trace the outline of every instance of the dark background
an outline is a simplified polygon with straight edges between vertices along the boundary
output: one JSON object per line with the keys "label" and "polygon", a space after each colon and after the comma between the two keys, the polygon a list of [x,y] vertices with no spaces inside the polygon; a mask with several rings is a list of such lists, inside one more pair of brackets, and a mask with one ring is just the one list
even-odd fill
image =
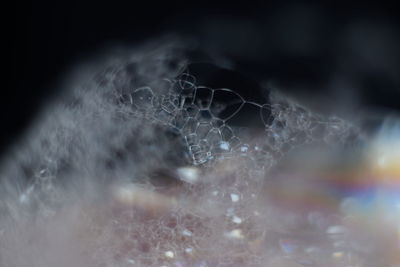
{"label": "dark background", "polygon": [[[272,3],[264,1],[231,2],[227,4],[192,2],[175,3],[168,1],[132,1],[123,3],[116,1],[70,1],[62,3],[57,0],[25,3],[17,2],[13,15],[11,49],[4,52],[11,56],[12,84],[3,90],[1,110],[2,117],[1,152],[16,140],[50,98],[60,92],[62,78],[77,64],[89,60],[105,49],[119,45],[130,46],[168,34],[178,34],[196,40],[203,51],[216,59],[220,64],[233,68],[254,80],[278,88],[307,102],[316,109],[326,111],[342,109],[346,112],[368,111],[389,114],[400,111],[400,44],[398,10],[391,3],[347,3],[343,5],[299,1]],[[345,109],[350,102],[353,108]]]}

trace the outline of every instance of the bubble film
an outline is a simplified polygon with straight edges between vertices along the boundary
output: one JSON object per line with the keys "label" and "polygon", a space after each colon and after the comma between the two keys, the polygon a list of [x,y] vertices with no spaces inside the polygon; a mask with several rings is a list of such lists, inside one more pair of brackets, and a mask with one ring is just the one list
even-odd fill
{"label": "bubble film", "polygon": [[[274,91],[265,90],[265,99],[247,99],[234,88],[212,88],[198,81],[184,55],[184,47],[178,42],[169,42],[163,45],[140,48],[105,60],[73,84],[70,90],[44,112],[23,140],[7,156],[1,168],[0,209],[0,260],[4,266],[172,266],[176,267],[257,266],[285,267],[296,266],[384,266],[399,267],[400,225],[398,154],[386,152],[400,146],[395,141],[392,148],[381,143],[388,138],[370,138],[355,126],[338,117],[320,115]],[[398,140],[398,131],[393,131],[392,140]]]}

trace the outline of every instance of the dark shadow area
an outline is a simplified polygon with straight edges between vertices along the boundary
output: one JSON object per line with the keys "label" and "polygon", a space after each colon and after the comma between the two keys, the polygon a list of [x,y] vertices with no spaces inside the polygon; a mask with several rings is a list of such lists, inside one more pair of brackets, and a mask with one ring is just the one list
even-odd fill
{"label": "dark shadow area", "polygon": [[[49,99],[59,94],[64,75],[77,64],[91,59],[106,49],[119,46],[128,47],[168,34],[177,34],[195,41],[199,45],[189,55],[194,62],[210,61],[228,70],[208,78],[213,87],[240,87],[241,94],[256,102],[264,96],[258,90],[258,84],[279,88],[291,95],[297,96],[318,110],[332,110],[339,105],[347,105],[347,101],[355,105],[355,109],[378,109],[388,113],[400,110],[400,45],[398,12],[393,5],[381,3],[369,4],[365,3],[340,5],[310,4],[305,1],[267,3],[263,1],[223,4],[157,2],[133,1],[122,3],[118,1],[66,1],[62,3],[53,1],[18,3],[14,11],[11,57],[14,75],[11,87],[2,91],[8,95],[1,98],[2,130],[0,146],[2,152],[19,137]],[[248,80],[240,78],[235,74],[246,76]],[[200,70],[204,75],[209,69]],[[253,84],[239,84],[244,81]]]}

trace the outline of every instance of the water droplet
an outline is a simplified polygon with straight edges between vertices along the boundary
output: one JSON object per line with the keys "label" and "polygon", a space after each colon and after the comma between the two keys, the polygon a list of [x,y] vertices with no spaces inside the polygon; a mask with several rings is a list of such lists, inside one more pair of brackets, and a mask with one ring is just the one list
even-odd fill
{"label": "water droplet", "polygon": [[233,216],[232,221],[233,222],[237,224],[241,224],[242,223],[242,219],[236,216]]}
{"label": "water droplet", "polygon": [[220,142],[219,146],[221,150],[225,151],[229,151],[230,150],[230,146],[228,142],[223,141],[221,142]]}
{"label": "water droplet", "polygon": [[199,169],[194,167],[182,167],[177,169],[177,172],[179,179],[183,181],[191,184],[195,184],[198,180],[199,176]]}
{"label": "water droplet", "polygon": [[229,232],[225,233],[225,237],[235,239],[243,239],[244,237],[241,230],[239,229],[235,229]]}
{"label": "water droplet", "polygon": [[170,258],[171,258],[171,259],[175,257],[174,252],[170,251],[167,251],[164,253],[165,257]]}
{"label": "water droplet", "polygon": [[133,265],[134,263],[135,265],[135,261],[132,259],[127,259],[127,261],[128,263]]}
{"label": "water droplet", "polygon": [[192,232],[186,229],[185,228],[182,232],[183,235],[188,236],[192,236]]}
{"label": "water droplet", "polygon": [[332,226],[327,229],[326,233],[329,234],[335,235],[336,234],[343,234],[347,232],[345,227],[338,225],[334,226]]}
{"label": "water droplet", "polygon": [[240,195],[235,194],[231,193],[233,194],[230,194],[231,200],[233,202],[238,202],[240,197],[238,196]]}

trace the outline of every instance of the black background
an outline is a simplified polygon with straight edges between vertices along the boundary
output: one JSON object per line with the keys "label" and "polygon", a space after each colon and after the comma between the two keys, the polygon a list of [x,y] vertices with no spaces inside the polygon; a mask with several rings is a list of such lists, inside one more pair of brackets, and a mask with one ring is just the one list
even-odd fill
{"label": "black background", "polygon": [[357,102],[353,110],[378,110],[387,114],[399,111],[400,95],[400,47],[398,9],[391,3],[348,3],[341,5],[318,2],[290,1],[275,3],[256,1],[222,3],[186,2],[181,3],[148,1],[131,1],[122,3],[117,1],[69,1],[64,3],[56,1],[16,3],[12,20],[6,25],[13,25],[10,50],[4,51],[11,59],[10,69],[13,73],[11,84],[4,89],[1,108],[2,120],[1,151],[17,140],[47,100],[59,93],[64,75],[77,64],[93,58],[98,53],[108,48],[120,45],[129,47],[154,38],[173,33],[192,38],[200,44],[200,48],[220,61],[259,82],[263,82],[305,99],[317,109],[328,110],[349,98],[349,102]]}

